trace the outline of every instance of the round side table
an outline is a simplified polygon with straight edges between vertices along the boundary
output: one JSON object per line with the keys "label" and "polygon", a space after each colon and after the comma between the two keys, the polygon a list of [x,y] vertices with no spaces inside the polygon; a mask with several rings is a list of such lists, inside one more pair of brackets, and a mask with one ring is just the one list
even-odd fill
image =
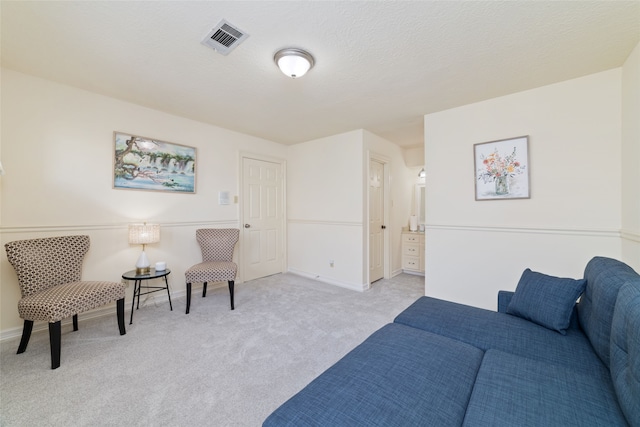
{"label": "round side table", "polygon": [[[136,270],[132,270],[127,272],[122,275],[123,279],[134,281],[134,287],[132,304],[130,322],[132,324],[133,315],[136,298],[136,296],[138,301],[135,309],[139,309],[140,296],[160,291],[166,289],[168,295],[171,312],[172,310],[172,306],[169,287],[167,277],[170,274],[171,270],[169,269],[158,271],[152,268],[149,273],[140,274],[136,274]],[[165,286],[141,286],[142,281],[148,280],[158,278],[164,278]],[[140,292],[142,288],[149,290],[145,292]]]}

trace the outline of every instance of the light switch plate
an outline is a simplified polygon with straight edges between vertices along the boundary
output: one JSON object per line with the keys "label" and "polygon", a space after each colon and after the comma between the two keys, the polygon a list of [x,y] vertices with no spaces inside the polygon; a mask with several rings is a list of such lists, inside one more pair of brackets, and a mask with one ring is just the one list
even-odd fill
{"label": "light switch plate", "polygon": [[229,205],[230,202],[229,199],[230,196],[229,191],[220,191],[219,194],[219,205]]}

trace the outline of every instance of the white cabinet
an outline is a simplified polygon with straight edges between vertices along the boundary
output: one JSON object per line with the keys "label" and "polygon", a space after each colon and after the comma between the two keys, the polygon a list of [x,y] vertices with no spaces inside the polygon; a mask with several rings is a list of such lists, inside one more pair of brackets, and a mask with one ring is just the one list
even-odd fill
{"label": "white cabinet", "polygon": [[402,267],[404,272],[415,274],[424,274],[425,270],[424,248],[425,244],[425,238],[424,233],[418,232],[403,231],[402,236]]}

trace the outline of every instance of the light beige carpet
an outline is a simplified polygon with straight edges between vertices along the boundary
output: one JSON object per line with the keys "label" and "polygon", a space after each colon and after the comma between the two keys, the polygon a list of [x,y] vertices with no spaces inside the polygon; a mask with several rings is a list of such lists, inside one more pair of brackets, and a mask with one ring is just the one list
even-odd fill
{"label": "light beige carpet", "polygon": [[[80,331],[72,332],[71,325],[63,326],[61,367],[51,371],[48,332],[34,333],[25,353],[16,356],[19,338],[2,342],[0,350],[0,426],[258,426],[276,408],[381,326],[392,321],[396,315],[424,293],[424,278],[404,274],[374,283],[371,289],[361,293],[325,284],[290,274],[282,274],[236,285],[235,311],[229,310],[229,297],[227,287],[209,290],[205,299],[195,288],[190,313],[185,315],[185,298],[174,298],[172,312],[166,302],[151,300],[134,313],[134,325],[128,325],[129,313],[127,306],[127,335],[119,336],[115,315],[80,321]],[[171,288],[178,289],[181,285],[173,280]]]}

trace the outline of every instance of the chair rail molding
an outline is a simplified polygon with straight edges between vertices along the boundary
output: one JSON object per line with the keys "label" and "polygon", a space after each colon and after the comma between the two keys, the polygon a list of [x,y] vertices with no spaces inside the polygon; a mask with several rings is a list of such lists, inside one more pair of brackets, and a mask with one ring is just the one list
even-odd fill
{"label": "chair rail molding", "polygon": [[[563,235],[586,236],[595,236],[611,238],[623,238],[623,232],[618,229],[573,228],[540,227],[530,226],[514,226],[506,227],[494,226],[472,225],[436,224],[427,224],[425,226],[426,230],[444,230],[467,231],[490,232],[515,233],[520,234],[548,234]],[[637,234],[629,234],[632,236],[639,237]]]}
{"label": "chair rail molding", "polygon": [[[27,233],[40,232],[44,233],[55,232],[80,232],[94,230],[112,230],[116,229],[127,228],[130,223],[137,221],[133,219],[129,222],[123,223],[88,224],[76,225],[44,225],[22,226],[0,226],[0,234],[8,234]],[[239,227],[239,221],[236,219],[234,220],[199,221],[183,222],[160,222],[161,227],[195,227],[226,226]]]}
{"label": "chair rail molding", "polygon": [[640,232],[633,231],[629,230],[624,230],[624,229],[620,231],[620,234],[622,239],[640,243]]}
{"label": "chair rail molding", "polygon": [[354,227],[362,227],[365,223],[358,221],[341,221],[319,220],[293,219],[289,218],[287,223],[292,224],[317,225],[341,226]]}

